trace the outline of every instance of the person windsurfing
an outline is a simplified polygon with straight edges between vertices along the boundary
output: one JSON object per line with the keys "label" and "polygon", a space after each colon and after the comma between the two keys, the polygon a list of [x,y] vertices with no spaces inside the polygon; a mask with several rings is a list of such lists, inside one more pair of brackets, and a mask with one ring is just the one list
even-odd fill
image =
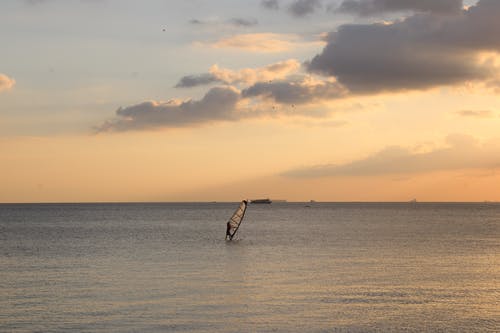
{"label": "person windsurfing", "polygon": [[229,237],[229,240],[232,240],[231,231],[230,233],[231,229],[231,225],[230,222],[227,222],[226,236],[225,239],[227,240]]}
{"label": "person windsurfing", "polygon": [[247,200],[243,200],[240,204],[238,208],[233,214],[229,221],[227,222],[226,233],[225,239],[231,241],[236,233],[243,219],[247,206]]}

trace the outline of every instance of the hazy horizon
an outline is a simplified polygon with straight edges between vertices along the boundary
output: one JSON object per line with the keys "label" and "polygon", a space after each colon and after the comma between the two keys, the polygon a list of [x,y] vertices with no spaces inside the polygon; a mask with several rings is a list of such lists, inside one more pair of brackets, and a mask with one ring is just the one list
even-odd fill
{"label": "hazy horizon", "polygon": [[[301,201],[291,201],[283,199],[271,199],[272,203],[270,204],[411,204],[488,204],[499,204],[500,201],[490,201],[486,200],[482,201],[414,201],[410,200],[406,201],[319,201],[315,200]],[[61,204],[76,205],[80,204],[84,205],[88,204],[90,205],[95,204],[99,205],[114,204],[199,204],[214,204],[219,203],[223,204],[230,203],[238,203],[242,200],[235,200],[231,201],[129,201],[131,202],[123,201],[87,201],[75,202],[65,201],[57,202],[53,201],[39,202],[0,202],[0,205],[48,205],[56,205]]]}

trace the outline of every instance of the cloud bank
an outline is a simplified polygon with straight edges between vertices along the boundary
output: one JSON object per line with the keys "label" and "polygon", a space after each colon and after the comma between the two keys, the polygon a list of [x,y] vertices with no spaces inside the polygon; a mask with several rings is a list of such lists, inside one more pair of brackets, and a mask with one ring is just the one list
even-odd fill
{"label": "cloud bank", "polygon": [[448,147],[424,153],[416,153],[406,148],[398,146],[389,147],[367,158],[340,165],[323,165],[289,171],[283,175],[291,177],[305,177],[309,178],[320,177],[347,176],[375,176],[389,174],[410,174],[449,170],[496,168],[500,167],[500,145],[481,145],[469,136],[455,135],[447,138]]}
{"label": "cloud bank", "polygon": [[328,35],[326,47],[307,64],[309,71],[316,73],[336,77],[338,81],[354,93],[375,93],[385,91],[396,91],[414,89],[425,89],[440,85],[449,85],[471,80],[489,80],[497,70],[490,61],[481,60],[479,56],[485,51],[500,52],[500,1],[492,0],[480,0],[478,4],[454,16],[440,16],[429,14],[416,14],[404,20],[389,24],[360,24],[344,25]]}
{"label": "cloud bank", "polygon": [[15,83],[16,83],[15,80],[11,78],[4,74],[1,74],[0,72],[0,92],[8,90],[14,87]]}
{"label": "cloud bank", "polygon": [[123,108],[121,107],[117,110],[115,119],[108,121],[95,129],[99,132],[105,132],[135,130],[151,129],[158,128],[171,128],[193,126],[215,121],[226,121],[237,120],[239,116],[236,111],[236,105],[240,99],[240,95],[238,91],[229,87],[216,87],[209,90],[205,96],[200,100],[176,101],[160,102],[150,101]]}
{"label": "cloud bank", "polygon": [[[265,83],[259,82],[242,91],[230,86],[215,87],[210,89],[202,99],[185,101],[171,100],[166,102],[148,101],[118,109],[114,118],[95,128],[96,132],[112,132],[166,128],[177,128],[198,126],[221,121],[240,121],[244,119],[272,116],[311,116],[306,113],[296,111],[295,106],[315,103],[324,100],[329,100],[343,97],[345,91],[335,82],[311,80],[308,76],[295,77],[295,81],[273,81]],[[277,108],[274,104],[286,105],[292,107],[285,109]]]}
{"label": "cloud bank", "polygon": [[[239,70],[232,70],[213,65],[207,73],[182,77],[176,85],[177,88],[187,88],[216,83],[225,85],[211,88],[201,100],[195,100],[181,101],[172,99],[167,102],[149,101],[126,107],[120,107],[116,112],[114,119],[107,121],[96,128],[97,132],[103,132],[154,129],[159,128],[176,128],[201,125],[213,122],[228,121],[239,121],[243,119],[272,116],[307,116],[309,114],[295,110],[296,105],[312,104],[326,100],[341,98],[348,92],[333,79],[325,80],[319,80],[308,74],[299,74],[301,63],[295,59],[290,59],[259,68],[246,68]],[[285,104],[291,108],[279,108],[277,104]]]}
{"label": "cloud bank", "polygon": [[344,0],[336,10],[336,11],[360,16],[369,16],[391,12],[409,11],[424,12],[429,12],[437,14],[455,14],[459,13],[463,6],[462,0]]}
{"label": "cloud bank", "polygon": [[[217,83],[229,86],[213,88],[200,100],[181,102],[147,102],[119,109],[114,120],[107,122],[99,127],[99,131],[138,129],[158,127],[179,127],[209,123],[210,121],[235,120],[268,112],[271,104],[305,105],[352,96],[411,90],[423,90],[438,86],[459,84],[469,81],[479,81],[490,85],[497,80],[499,71],[494,58],[500,51],[500,0],[481,0],[476,5],[460,11],[454,15],[436,15],[432,13],[418,13],[392,23],[358,24],[343,25],[327,36],[325,48],[317,56],[301,65],[298,61],[293,59],[258,68],[246,68],[239,70],[224,69],[214,64],[207,73],[183,76],[175,87],[186,88]],[[296,36],[266,33],[241,34],[219,40],[213,47],[230,47],[252,52],[277,52],[289,49]],[[245,104],[250,112],[243,112],[236,106]],[[308,5],[316,6],[317,2],[306,1]],[[417,3],[408,1],[407,6]],[[393,2],[384,2],[388,7]],[[462,112],[462,116],[473,116]],[[451,8],[453,2],[446,2]],[[485,114],[474,114],[479,117]],[[394,154],[398,151],[387,151]]]}

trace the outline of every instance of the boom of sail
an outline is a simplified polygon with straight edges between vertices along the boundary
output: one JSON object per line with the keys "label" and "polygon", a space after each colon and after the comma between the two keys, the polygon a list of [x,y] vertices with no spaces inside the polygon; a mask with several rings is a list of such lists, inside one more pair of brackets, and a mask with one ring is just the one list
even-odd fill
{"label": "boom of sail", "polygon": [[237,209],[227,223],[226,238],[227,239],[232,240],[232,239],[236,233],[240,226],[244,217],[247,206],[247,201],[243,200]]}

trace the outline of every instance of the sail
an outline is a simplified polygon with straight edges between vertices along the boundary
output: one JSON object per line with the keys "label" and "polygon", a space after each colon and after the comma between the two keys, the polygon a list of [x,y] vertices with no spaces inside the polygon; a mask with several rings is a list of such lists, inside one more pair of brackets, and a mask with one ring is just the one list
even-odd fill
{"label": "sail", "polygon": [[227,227],[226,238],[229,237],[230,241],[232,239],[240,226],[246,211],[247,205],[247,201],[243,200],[240,204],[238,208],[234,213],[227,223]]}

